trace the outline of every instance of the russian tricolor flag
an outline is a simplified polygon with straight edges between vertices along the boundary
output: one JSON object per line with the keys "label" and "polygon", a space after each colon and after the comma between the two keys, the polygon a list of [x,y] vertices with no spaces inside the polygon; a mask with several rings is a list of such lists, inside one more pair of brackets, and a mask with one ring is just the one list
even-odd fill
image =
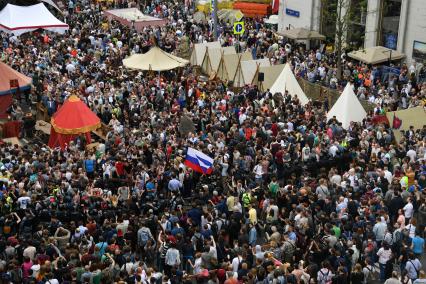
{"label": "russian tricolor flag", "polygon": [[214,160],[210,157],[200,151],[197,150],[193,148],[188,148],[185,163],[185,165],[194,170],[203,174],[211,174],[213,170],[213,164]]}

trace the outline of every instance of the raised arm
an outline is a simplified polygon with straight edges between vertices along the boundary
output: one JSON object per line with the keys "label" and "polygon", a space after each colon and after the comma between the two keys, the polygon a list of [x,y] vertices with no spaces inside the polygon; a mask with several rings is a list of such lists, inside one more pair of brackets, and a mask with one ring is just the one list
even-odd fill
{"label": "raised arm", "polygon": [[210,237],[210,238],[212,242],[212,245],[215,249],[216,247],[216,245],[215,240],[213,236]]}
{"label": "raised arm", "polygon": [[16,212],[13,212],[13,214],[16,218],[16,222],[18,225],[21,221],[21,218],[19,216]]}

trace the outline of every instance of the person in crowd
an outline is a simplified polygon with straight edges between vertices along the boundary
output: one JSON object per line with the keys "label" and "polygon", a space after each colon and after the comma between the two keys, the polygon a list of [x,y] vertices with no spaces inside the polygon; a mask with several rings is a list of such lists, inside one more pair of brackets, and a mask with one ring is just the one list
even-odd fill
{"label": "person in crowd", "polygon": [[[25,142],[18,146],[0,140],[0,278],[2,283],[205,283],[369,283],[378,279],[389,284],[424,283],[425,276],[420,258],[424,252],[424,218],[426,194],[426,128],[409,127],[397,137],[391,123],[380,122],[386,112],[423,106],[426,95],[425,67],[401,65],[401,76],[382,75],[380,69],[317,49],[309,49],[277,35],[259,18],[245,19],[245,33],[239,37],[233,35],[231,25],[220,19],[217,39],[220,45],[252,54],[254,59],[266,59],[274,65],[288,63],[296,77],[338,92],[350,82],[358,98],[371,107],[365,119],[345,127],[338,118],[326,119],[331,101],[310,101],[304,105],[292,89],[275,93],[254,84],[235,89],[229,81],[199,76],[196,67],[189,65],[156,75],[125,68],[121,61],[132,54],[147,53],[154,45],[176,56],[188,58],[195,44],[214,41],[213,22],[198,23],[193,4],[164,1],[93,1],[69,0],[64,13],[69,29],[65,34],[39,30],[17,36],[0,31],[0,60],[34,80],[26,102],[15,97],[10,110],[11,118],[23,121]],[[50,149],[33,127],[36,109],[42,109],[45,116],[52,116],[71,95],[79,97],[101,120],[104,132],[101,136],[90,134],[96,145],[86,145],[85,137],[73,137],[64,149]],[[105,17],[104,10],[124,7],[140,7],[144,14],[166,20],[164,26],[129,26]],[[199,159],[208,172],[186,161],[188,148],[193,148],[214,159],[211,166]],[[401,267],[401,277],[392,272],[393,265]]]}

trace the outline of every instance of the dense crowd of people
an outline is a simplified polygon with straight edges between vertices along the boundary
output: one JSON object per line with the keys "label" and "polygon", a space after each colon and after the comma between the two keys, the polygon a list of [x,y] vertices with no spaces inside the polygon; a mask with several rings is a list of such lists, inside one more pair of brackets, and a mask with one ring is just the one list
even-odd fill
{"label": "dense crowd of people", "polygon": [[[352,81],[358,97],[374,104],[375,110],[361,123],[353,123],[345,130],[337,119],[326,120],[327,104],[302,104],[287,92],[280,95],[259,91],[255,85],[236,91],[221,82],[199,80],[191,67],[163,73],[161,81],[147,73],[130,71],[122,67],[122,59],[133,53],[145,52],[155,44],[169,52],[177,53],[183,42],[195,43],[213,40],[211,23],[196,24],[191,20],[192,10],[181,3],[147,2],[142,10],[148,14],[170,20],[164,28],[147,28],[141,32],[104,19],[101,12],[104,4],[126,7],[128,2],[111,3],[70,0],[65,16],[71,29],[64,35],[40,31],[17,36],[1,34],[1,59],[17,70],[33,77],[33,89],[14,102],[9,113],[13,119],[26,119],[25,110],[32,101],[42,102],[51,116],[71,93],[80,96],[111,130],[96,148],[87,148],[83,138],[78,138],[61,151],[32,141],[33,131],[23,131],[29,144],[21,146],[4,143],[0,145],[0,275],[2,283],[275,283],[359,284],[380,281],[389,284],[426,284],[426,276],[422,262],[426,216],[426,125],[421,129],[410,128],[397,143],[391,128],[385,124],[374,124],[372,116],[386,111],[423,105],[426,95],[425,69],[416,63],[402,66],[400,76],[386,76],[380,69],[344,59],[343,79],[337,80],[335,55],[315,50],[305,51],[277,36],[258,19],[247,21],[246,34],[239,40],[231,35],[231,25],[221,24],[219,39],[223,45],[238,45],[243,49],[249,49],[256,58],[269,57],[276,63],[291,62],[295,74],[312,82],[338,89]],[[205,176],[184,165],[187,147],[195,148],[215,159],[213,173]],[[192,131],[182,131],[184,121]]]}

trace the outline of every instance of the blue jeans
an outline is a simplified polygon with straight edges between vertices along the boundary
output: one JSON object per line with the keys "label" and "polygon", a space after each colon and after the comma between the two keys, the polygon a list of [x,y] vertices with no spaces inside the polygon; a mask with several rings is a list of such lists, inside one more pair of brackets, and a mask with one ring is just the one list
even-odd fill
{"label": "blue jeans", "polygon": [[385,273],[386,265],[386,264],[379,263],[380,271],[380,279],[381,281],[385,281],[386,279]]}

